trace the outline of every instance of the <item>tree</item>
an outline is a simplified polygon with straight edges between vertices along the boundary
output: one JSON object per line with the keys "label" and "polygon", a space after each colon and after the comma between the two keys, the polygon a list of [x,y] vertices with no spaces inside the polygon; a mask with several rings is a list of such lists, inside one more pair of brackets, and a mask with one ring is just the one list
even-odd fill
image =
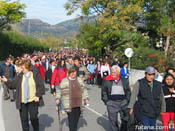
{"label": "tree", "polygon": [[100,23],[91,24],[87,23],[81,26],[79,30],[81,32],[77,35],[77,39],[81,42],[84,43],[82,47],[85,48],[89,49],[88,51],[90,55],[96,56],[101,55],[102,55],[102,50],[104,46],[103,34],[98,33],[100,32],[100,27],[101,27]]}
{"label": "tree", "polygon": [[25,14],[23,10],[24,10],[25,6],[24,4],[20,4],[19,2],[9,2],[6,0],[1,0],[0,3],[0,31],[1,31],[5,28],[9,27],[10,24],[13,24],[19,22],[21,19],[22,18],[26,15]]}
{"label": "tree", "polygon": [[165,38],[166,42],[164,43],[165,47],[165,54],[167,57],[168,51],[170,44],[171,39],[175,40],[175,34],[174,36],[175,30],[175,1],[173,0],[158,0],[160,1],[152,0],[145,0],[144,3],[143,7],[145,11],[144,13],[144,17],[147,24],[147,29],[156,32],[159,36],[160,39],[161,37]]}
{"label": "tree", "polygon": [[135,24],[136,22],[140,17],[142,13],[142,9],[140,5],[141,4],[141,0],[117,0],[119,1],[113,0],[69,0],[69,2],[65,4],[65,8],[67,9],[68,13],[68,15],[70,15],[75,11],[80,8],[84,16],[96,16],[96,20],[93,25],[89,24],[91,25],[86,24],[80,28],[80,38],[83,38],[83,34],[85,39],[81,39],[85,45],[86,44],[89,43],[89,47],[88,45],[89,52],[104,52],[105,49],[107,51],[105,52],[110,54],[110,52],[115,50],[115,48],[119,47],[123,44],[128,44],[132,42],[126,40],[126,41],[121,42],[121,33],[124,32],[130,32],[134,33],[135,31]]}
{"label": "tree", "polygon": [[63,44],[62,40],[59,39],[53,36],[48,36],[47,38],[43,38],[40,40],[48,46],[52,48],[53,49],[58,50],[59,48],[59,46],[62,42]]}
{"label": "tree", "polygon": [[94,16],[94,15],[98,17],[99,22],[103,22],[105,26],[107,27],[103,29],[104,31],[110,27],[112,27],[112,29],[115,29],[130,30],[133,26],[135,22],[140,16],[141,12],[142,14],[142,9],[140,5],[141,4],[141,0],[109,0],[69,0],[65,5],[66,10],[68,11],[67,14],[70,15],[75,11],[80,8],[83,14],[83,15],[90,16]]}

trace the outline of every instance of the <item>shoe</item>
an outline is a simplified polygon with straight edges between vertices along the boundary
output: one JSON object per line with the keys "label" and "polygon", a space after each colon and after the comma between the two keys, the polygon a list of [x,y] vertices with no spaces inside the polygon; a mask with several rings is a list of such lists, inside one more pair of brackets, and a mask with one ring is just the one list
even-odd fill
{"label": "shoe", "polygon": [[61,114],[64,115],[67,113],[63,110],[62,112],[61,110]]}
{"label": "shoe", "polygon": [[16,100],[12,99],[9,101],[13,102]]}
{"label": "shoe", "polygon": [[52,93],[51,96],[54,96]]}
{"label": "shoe", "polygon": [[54,91],[53,96],[56,96],[56,93]]}

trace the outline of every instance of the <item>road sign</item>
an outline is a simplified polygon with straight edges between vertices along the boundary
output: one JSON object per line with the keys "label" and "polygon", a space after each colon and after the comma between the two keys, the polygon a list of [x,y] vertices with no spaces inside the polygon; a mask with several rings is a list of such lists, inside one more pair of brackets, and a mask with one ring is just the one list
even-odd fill
{"label": "road sign", "polygon": [[127,57],[130,58],[133,56],[134,52],[132,48],[128,48],[124,50],[126,51],[124,52]]}
{"label": "road sign", "polygon": [[128,62],[128,68],[130,71],[130,58],[133,56],[134,52],[132,48],[129,48],[125,49],[125,53],[124,51],[125,55],[128,57],[129,64]]}

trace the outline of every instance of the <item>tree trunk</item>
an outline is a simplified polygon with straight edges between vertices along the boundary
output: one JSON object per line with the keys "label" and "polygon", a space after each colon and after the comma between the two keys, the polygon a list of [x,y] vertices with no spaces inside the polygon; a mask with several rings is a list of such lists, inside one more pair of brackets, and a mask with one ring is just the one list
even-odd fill
{"label": "tree trunk", "polygon": [[165,56],[167,56],[170,43],[170,32],[168,30],[168,36],[166,37],[165,50]]}

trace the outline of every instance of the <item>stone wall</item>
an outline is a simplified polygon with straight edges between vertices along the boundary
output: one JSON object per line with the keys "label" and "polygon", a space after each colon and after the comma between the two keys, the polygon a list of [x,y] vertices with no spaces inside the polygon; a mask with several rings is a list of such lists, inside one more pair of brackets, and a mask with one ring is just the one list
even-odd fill
{"label": "stone wall", "polygon": [[137,80],[143,78],[144,78],[145,75],[145,71],[143,70],[139,70],[131,69],[131,72],[129,80],[130,81],[130,85],[134,85]]}

